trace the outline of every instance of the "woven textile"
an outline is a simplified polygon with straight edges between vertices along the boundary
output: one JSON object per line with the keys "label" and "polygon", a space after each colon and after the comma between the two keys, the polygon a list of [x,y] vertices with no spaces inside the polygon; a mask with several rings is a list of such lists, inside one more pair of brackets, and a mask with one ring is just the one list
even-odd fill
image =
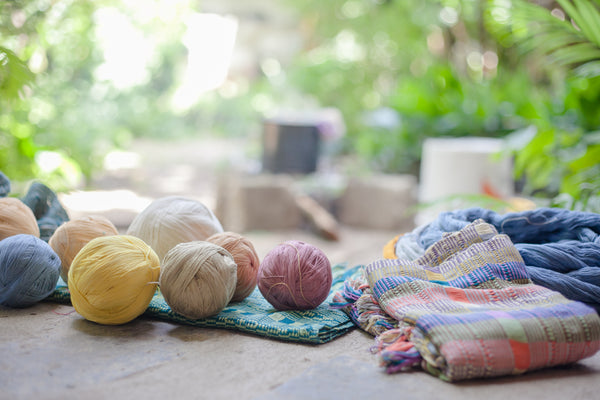
{"label": "woven textile", "polygon": [[[349,331],[355,326],[344,312],[329,307],[332,293],[325,302],[314,310],[298,311],[278,311],[272,307],[256,289],[253,293],[244,300],[237,303],[232,303],[217,315],[209,318],[193,320],[182,316],[172,311],[158,290],[154,296],[144,315],[148,317],[199,327],[230,329],[276,339],[293,342],[319,344],[327,342]],[[332,286],[332,292],[339,290],[345,279],[357,271],[362,266],[356,266],[347,270],[345,264],[339,264],[333,267],[334,280]],[[64,282],[60,281],[55,291],[47,300],[66,303],[70,302],[70,294]]]}
{"label": "woven textile", "polygon": [[480,208],[471,208],[440,213],[436,219],[390,241],[384,249],[384,258],[415,259],[423,255],[426,249],[442,238],[446,233],[460,230],[477,219],[481,219],[492,225],[501,233],[508,235],[524,260],[530,279],[537,284],[559,292],[569,299],[579,301],[600,310],[600,241],[600,214],[574,211],[557,208],[541,208],[522,212],[502,214]]}
{"label": "woven textile", "polygon": [[429,372],[445,380],[451,381],[522,373],[531,370],[574,362],[595,354],[600,348],[600,319],[593,309],[581,303],[568,300],[559,293],[531,283],[523,259],[507,235],[497,233],[495,227],[479,219],[457,232],[445,235],[416,260],[387,259],[374,262],[365,267],[363,280],[348,280],[342,291],[336,294],[335,302],[346,310],[351,317],[360,327],[377,336],[377,347],[383,363],[390,373],[420,365]]}

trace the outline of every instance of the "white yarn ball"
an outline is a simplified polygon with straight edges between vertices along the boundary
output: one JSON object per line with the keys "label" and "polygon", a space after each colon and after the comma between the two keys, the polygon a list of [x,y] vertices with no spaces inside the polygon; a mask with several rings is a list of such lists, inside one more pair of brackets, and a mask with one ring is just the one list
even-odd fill
{"label": "white yarn ball", "polygon": [[202,241],[216,233],[223,232],[222,225],[210,209],[198,201],[178,196],[168,196],[154,201],[135,217],[128,229],[127,234],[140,238],[153,248],[161,260],[170,249],[181,243],[195,241]]}
{"label": "white yarn ball", "polygon": [[231,254],[221,247],[211,243],[202,241],[179,243],[167,253],[163,260],[159,283],[161,291],[165,300],[172,310],[186,317],[193,319],[205,318],[217,314],[224,309],[231,300],[235,292],[237,280],[237,266]]}

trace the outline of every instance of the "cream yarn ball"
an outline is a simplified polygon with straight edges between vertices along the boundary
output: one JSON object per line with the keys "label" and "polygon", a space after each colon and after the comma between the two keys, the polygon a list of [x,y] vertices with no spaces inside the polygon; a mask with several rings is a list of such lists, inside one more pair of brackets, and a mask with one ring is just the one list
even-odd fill
{"label": "cream yarn ball", "polygon": [[235,291],[237,279],[237,267],[230,253],[221,247],[205,241],[194,241],[181,243],[172,248],[163,259],[159,283],[164,299],[174,312],[191,319],[205,318],[217,314],[224,309],[231,300]]}
{"label": "cream yarn ball", "polygon": [[161,260],[171,248],[180,243],[195,241],[202,241],[214,234],[223,231],[222,225],[210,209],[200,202],[192,199],[178,196],[169,196],[155,200],[134,218],[127,231],[127,235],[132,235],[140,238],[153,248]]}
{"label": "cream yarn ball", "polygon": [[118,230],[110,220],[103,216],[86,216],[71,220],[59,226],[51,237],[48,243],[60,258],[61,262],[61,267],[60,276],[67,283],[69,269],[73,260],[79,252],[88,242],[97,237],[118,234]]}

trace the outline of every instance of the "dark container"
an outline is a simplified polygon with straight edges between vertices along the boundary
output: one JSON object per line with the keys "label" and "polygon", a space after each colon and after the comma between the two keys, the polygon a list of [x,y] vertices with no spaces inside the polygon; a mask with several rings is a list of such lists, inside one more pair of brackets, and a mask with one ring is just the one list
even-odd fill
{"label": "dark container", "polygon": [[267,120],[264,122],[263,143],[263,170],[267,172],[276,173],[308,174],[316,170],[319,152],[320,136],[317,126],[313,125],[297,124],[275,120]]}

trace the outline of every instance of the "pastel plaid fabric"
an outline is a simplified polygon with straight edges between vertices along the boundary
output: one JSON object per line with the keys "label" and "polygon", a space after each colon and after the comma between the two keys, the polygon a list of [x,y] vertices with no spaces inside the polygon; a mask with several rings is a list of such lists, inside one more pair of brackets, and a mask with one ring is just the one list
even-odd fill
{"label": "pastel plaid fabric", "polygon": [[336,304],[347,302],[344,309],[359,326],[377,336],[378,349],[383,363],[390,373],[419,365],[429,372],[445,380],[454,381],[474,378],[517,374],[536,369],[574,362],[595,354],[600,348],[600,319],[595,311],[582,303],[569,300],[559,293],[530,282],[523,260],[508,236],[497,233],[495,227],[478,219],[458,232],[446,234],[420,257],[413,261],[396,259],[379,260],[365,267],[363,280],[348,281],[344,290],[335,296]]}

